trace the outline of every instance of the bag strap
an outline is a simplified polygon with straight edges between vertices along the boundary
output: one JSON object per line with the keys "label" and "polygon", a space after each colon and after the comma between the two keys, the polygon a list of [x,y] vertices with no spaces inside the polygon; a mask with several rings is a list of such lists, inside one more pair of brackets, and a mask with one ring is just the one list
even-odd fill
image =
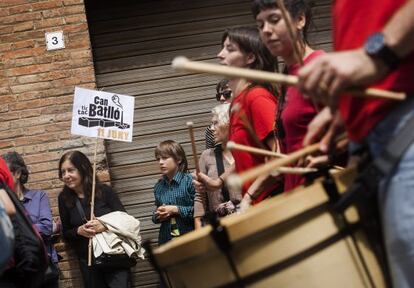
{"label": "bag strap", "polygon": [[374,160],[374,164],[377,169],[384,175],[390,174],[397,164],[404,153],[408,148],[410,144],[414,141],[414,133],[412,132],[414,129],[414,117],[412,117],[404,126],[401,130],[387,145],[380,157],[378,157]]}
{"label": "bag strap", "polygon": [[83,208],[79,199],[80,198],[76,198],[76,207],[82,219],[85,219],[83,220],[87,221],[87,219]]}
{"label": "bag strap", "polygon": [[[214,149],[216,163],[217,167],[218,175],[219,176],[223,174],[225,170],[224,167],[223,156],[223,152],[221,144],[218,144]],[[224,201],[227,202],[230,200],[229,192],[226,186],[224,184],[221,190],[223,197]]]}

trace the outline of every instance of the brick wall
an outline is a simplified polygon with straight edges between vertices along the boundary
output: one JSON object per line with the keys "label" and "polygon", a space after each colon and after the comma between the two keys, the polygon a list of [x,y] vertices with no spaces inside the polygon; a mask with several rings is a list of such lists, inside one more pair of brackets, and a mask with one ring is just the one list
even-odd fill
{"label": "brick wall", "polygon": [[[57,197],[62,185],[57,176],[57,167],[60,156],[67,150],[78,149],[88,154],[92,158],[95,141],[91,139],[72,136],[70,132],[71,114],[74,86],[89,88],[95,88],[95,77],[88,28],[83,0],[50,0],[46,1],[26,0],[0,0],[0,154],[14,150],[22,154],[31,172],[28,187],[46,190],[49,196],[53,214],[58,216]],[[72,251],[66,251],[65,243],[59,243],[57,247],[64,259],[60,264],[62,275],[61,287],[80,287],[80,276]],[[47,51],[45,45],[45,32],[64,31],[66,49]],[[105,150],[102,142],[98,144],[98,158],[102,171],[101,175],[104,181],[109,179],[105,158]]]}

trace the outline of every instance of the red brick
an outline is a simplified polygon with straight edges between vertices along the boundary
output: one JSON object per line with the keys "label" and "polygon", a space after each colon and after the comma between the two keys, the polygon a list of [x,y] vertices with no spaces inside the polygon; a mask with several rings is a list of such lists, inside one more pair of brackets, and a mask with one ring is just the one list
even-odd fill
{"label": "red brick", "polygon": [[32,39],[28,40],[26,40],[13,43],[13,49],[31,48],[35,47],[35,41]]}
{"label": "red brick", "polygon": [[1,116],[2,120],[2,121],[6,121],[15,120],[20,118],[20,112],[16,112],[14,111],[10,112],[9,110],[9,112]]}
{"label": "red brick", "polygon": [[8,70],[9,74],[9,76],[14,76],[31,74],[45,72],[49,71],[51,67],[49,66],[51,65],[44,64],[40,64],[38,65],[33,65],[22,67],[13,68]]}
{"label": "red brick", "polygon": [[12,63],[13,63],[11,67],[20,67],[24,66],[33,65],[37,64],[37,62],[35,58],[31,57],[29,58],[24,58],[13,60]]}
{"label": "red brick", "polygon": [[78,14],[85,15],[85,6],[83,5],[72,5],[74,6],[69,6],[64,8],[64,15]]}
{"label": "red brick", "polygon": [[30,177],[33,182],[45,180],[50,180],[56,178],[57,172],[55,171],[48,171],[50,172],[32,173],[31,173]]}
{"label": "red brick", "polygon": [[40,125],[35,125],[37,126],[28,127],[24,129],[23,129],[25,137],[26,136],[30,136],[34,135],[43,134],[46,132],[46,127],[44,125],[38,126]]}
{"label": "red brick", "polygon": [[0,133],[0,140],[8,140],[23,136],[25,135],[23,129],[12,129],[8,130],[2,131]]}
{"label": "red brick", "polygon": [[13,6],[21,4],[26,4],[27,2],[27,0],[3,0],[1,1],[0,2],[0,7],[4,7]]}
{"label": "red brick", "polygon": [[0,105],[0,113],[4,113],[9,111],[9,109],[8,105]]}
{"label": "red brick", "polygon": [[11,50],[12,46],[12,44],[10,43],[6,43],[4,44],[0,44],[0,52],[5,52]]}
{"label": "red brick", "polygon": [[[4,140],[2,141],[0,141],[0,149],[4,149],[14,147],[15,145],[14,141]],[[7,151],[2,151],[5,152]]]}
{"label": "red brick", "polygon": [[45,18],[52,18],[64,15],[64,8],[58,8],[56,9],[51,9],[45,10],[41,12],[44,19]]}
{"label": "red brick", "polygon": [[18,96],[12,95],[5,95],[1,97],[1,102],[2,106],[4,104],[12,103],[16,101],[17,97]]}
{"label": "red brick", "polygon": [[2,21],[1,22],[3,25],[8,24],[12,24],[16,22],[17,22],[16,16],[14,15],[10,15],[8,16],[2,17]]}
{"label": "red brick", "polygon": [[82,4],[85,2],[82,0],[64,0],[63,2],[65,6],[80,4]]}
{"label": "red brick", "polygon": [[31,5],[29,4],[24,4],[26,5],[22,5],[11,7],[8,10],[10,15],[16,14],[20,14],[26,12],[31,12],[33,10]]}
{"label": "red brick", "polygon": [[0,9],[0,17],[4,17],[9,15],[9,9],[2,8],[4,9]]}
{"label": "red brick", "polygon": [[38,20],[42,19],[42,14],[40,12],[37,12],[33,13],[28,13],[22,14],[18,16],[16,16],[16,22],[28,21],[33,20]]}
{"label": "red brick", "polygon": [[3,95],[10,94],[10,88],[7,86],[2,86],[4,87],[0,87],[0,95]]}
{"label": "red brick", "polygon": [[49,9],[63,6],[62,3],[62,1],[58,0],[50,0],[46,1],[35,3],[32,4],[33,8],[33,10],[45,10]]}
{"label": "red brick", "polygon": [[61,29],[61,25],[62,26],[65,24],[63,19],[60,17],[58,18],[50,18],[37,21],[35,21],[35,29],[41,29],[46,28],[53,27],[53,31],[60,29]]}
{"label": "red brick", "polygon": [[82,24],[78,24],[66,25],[64,28],[64,32],[69,33],[74,33],[79,32],[86,31],[88,30],[88,26],[87,23],[80,23]]}
{"label": "red brick", "polygon": [[54,168],[57,167],[53,165],[49,165],[51,164],[48,160],[45,164],[45,162],[35,163],[32,164],[26,163],[28,168],[31,173],[39,173],[39,172],[55,170]]}
{"label": "red brick", "polygon": [[11,89],[13,93],[21,93],[30,91],[43,90],[52,87],[52,84],[49,82],[40,82],[36,83],[25,84],[13,86],[12,85]]}
{"label": "red brick", "polygon": [[65,21],[67,24],[80,23],[86,22],[86,15],[84,14],[79,14],[75,15],[65,16]]}
{"label": "red brick", "polygon": [[60,135],[58,134],[49,134],[47,135],[39,135],[27,137],[19,138],[15,139],[15,142],[16,146],[31,145],[41,143],[46,143],[58,140]]}
{"label": "red brick", "polygon": [[69,41],[68,48],[73,48],[71,49],[80,48],[89,48],[90,46],[90,42],[89,38],[83,37],[82,38],[74,40]]}
{"label": "red brick", "polygon": [[[13,31],[13,27],[11,26],[2,26],[4,27],[0,27],[0,35],[9,34],[11,34]],[[4,42],[3,40],[2,42]]]}
{"label": "red brick", "polygon": [[13,26],[13,32],[20,32],[24,31],[33,30],[34,26],[33,21],[28,21],[26,22],[20,23]]}
{"label": "red brick", "polygon": [[[59,159],[60,159],[61,156],[59,152],[55,151],[56,152],[52,152],[46,151],[48,152],[33,154],[35,155],[26,155],[25,158],[25,162],[28,164],[41,163],[53,161]],[[49,165],[49,169],[50,171],[50,167]]]}

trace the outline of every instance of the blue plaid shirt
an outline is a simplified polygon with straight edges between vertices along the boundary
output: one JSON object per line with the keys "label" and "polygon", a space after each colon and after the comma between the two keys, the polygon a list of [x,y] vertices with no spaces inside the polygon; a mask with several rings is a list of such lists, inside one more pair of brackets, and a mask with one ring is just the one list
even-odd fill
{"label": "blue plaid shirt", "polygon": [[[173,205],[178,207],[179,215],[175,217],[180,234],[184,234],[190,231],[194,230],[194,221],[193,217],[195,190],[192,184],[192,178],[190,173],[177,172],[170,183],[166,175],[155,184],[154,191],[155,205],[158,207],[163,205]],[[166,221],[160,222],[155,219],[155,210],[152,219],[154,223],[162,223],[159,232],[159,244],[162,244],[171,240],[171,226],[170,221]]]}

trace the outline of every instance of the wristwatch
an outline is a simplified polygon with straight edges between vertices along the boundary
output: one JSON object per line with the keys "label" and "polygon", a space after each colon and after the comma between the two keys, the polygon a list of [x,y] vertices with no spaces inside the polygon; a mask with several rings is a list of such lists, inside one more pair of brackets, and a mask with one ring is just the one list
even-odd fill
{"label": "wristwatch", "polygon": [[400,58],[398,56],[393,50],[389,48],[385,42],[385,38],[383,32],[377,32],[369,36],[364,45],[364,49],[368,56],[376,60],[379,59],[391,70],[393,70],[397,68],[400,62]]}

